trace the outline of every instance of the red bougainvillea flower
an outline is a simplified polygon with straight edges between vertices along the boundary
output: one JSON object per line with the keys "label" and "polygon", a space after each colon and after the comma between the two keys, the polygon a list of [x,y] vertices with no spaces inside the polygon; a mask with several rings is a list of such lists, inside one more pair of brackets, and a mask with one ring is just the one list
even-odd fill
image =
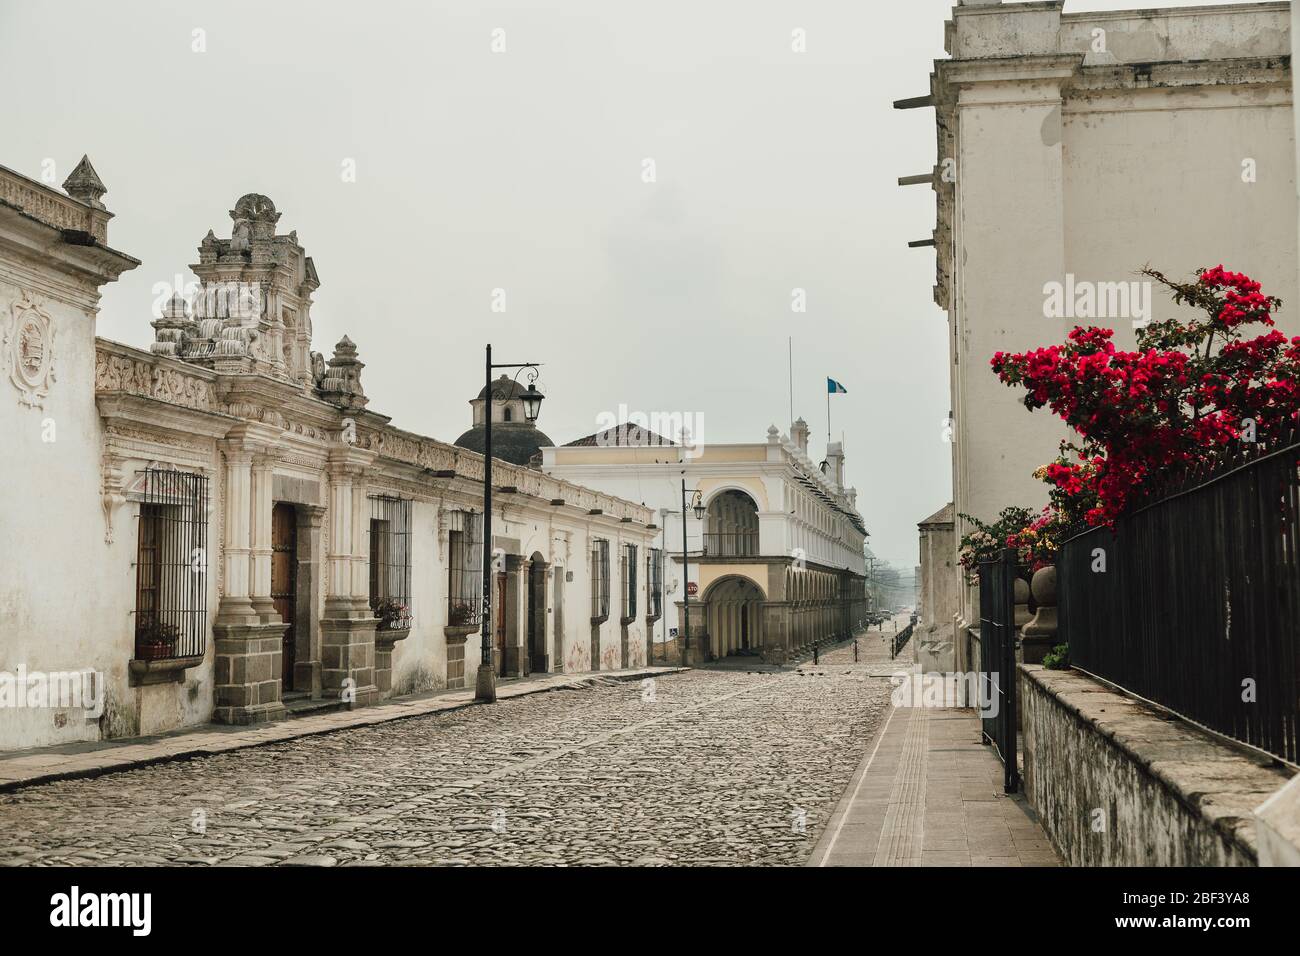
{"label": "red bougainvillea flower", "polygon": [[[1212,463],[1239,449],[1242,442],[1271,441],[1295,426],[1300,410],[1300,338],[1289,339],[1272,326],[1281,301],[1263,293],[1257,281],[1221,266],[1199,270],[1194,282],[1177,283],[1148,268],[1142,273],[1169,289],[1175,304],[1191,306],[1204,317],[1153,323],[1138,331],[1136,351],[1120,351],[1113,345],[1113,329],[1076,326],[1063,343],[1018,353],[997,352],[990,367],[1003,383],[1024,389],[1023,403],[1030,410],[1046,407],[1068,424],[1082,441],[1064,445],[1058,460],[1035,473],[1050,486],[1049,520],[1071,524],[1111,524],[1123,512],[1140,484],[1189,466]],[[1244,337],[1243,329],[1255,323],[1271,328],[1255,338]]]}

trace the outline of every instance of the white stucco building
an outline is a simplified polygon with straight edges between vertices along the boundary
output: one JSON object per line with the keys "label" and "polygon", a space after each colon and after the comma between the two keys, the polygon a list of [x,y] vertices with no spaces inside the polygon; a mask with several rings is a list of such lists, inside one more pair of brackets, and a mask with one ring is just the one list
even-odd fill
{"label": "white stucco building", "polygon": [[[1134,273],[1148,264],[1173,277],[1219,263],[1250,274],[1287,303],[1278,325],[1290,335],[1300,332],[1296,295],[1297,214],[1288,3],[1265,3],[1088,13],[1065,12],[1061,1],[1018,3],[969,1],[955,7],[945,33],[949,58],[936,63],[929,96],[897,105],[935,107],[938,157],[931,175],[906,177],[904,183],[930,182],[937,195],[935,302],[946,311],[950,327],[954,511],[991,519],[1006,505],[1043,506],[1047,490],[1031,473],[1053,457],[1067,429],[1046,410],[1029,414],[1016,391],[1001,385],[988,368],[991,355],[1062,342],[1075,323],[1114,327],[1119,348],[1134,347],[1134,320],[1171,314],[1171,302]],[[1099,314],[1049,318],[1048,293],[1056,288],[1095,289]],[[960,588],[956,636],[975,618],[972,589]],[[954,541],[967,530],[957,517]]]}
{"label": "white stucco building", "polygon": [[[59,191],[0,167],[0,431],[3,436],[0,573],[0,750],[153,733],[211,720],[245,723],[323,707],[358,706],[404,691],[469,686],[480,661],[482,455],[397,428],[367,404],[357,347],[345,336],[328,360],[312,350],[311,302],[321,280],[294,232],[277,231],[280,214],[266,196],[246,195],[234,205],[230,238],[203,237],[194,271],[202,287],[189,301],[177,295],[153,322],[157,337],[149,352],[95,337],[101,287],[140,263],[109,246],[103,184],[85,159]],[[644,663],[653,615],[640,565],[658,534],[652,509],[508,462],[494,462],[492,657],[498,676],[627,667]],[[49,674],[67,675],[81,695],[49,694]],[[522,415],[508,394],[501,408]]]}
{"label": "white stucco building", "polygon": [[[657,640],[679,633],[683,596],[682,565],[682,481],[687,489],[685,537],[689,567],[692,654],[706,658],[749,652],[781,660],[794,650],[825,639],[847,635],[866,614],[865,526],[857,509],[857,491],[845,483],[842,445],[830,443],[824,470],[808,458],[808,427],[801,418],[793,424],[789,438],[769,427],[765,442],[701,445],[686,450],[628,423],[560,447],[542,447],[542,468],[548,474],[639,502],[652,510],[663,527],[659,544],[665,557],[663,618]],[[703,518],[695,517],[696,500],[704,510]]]}

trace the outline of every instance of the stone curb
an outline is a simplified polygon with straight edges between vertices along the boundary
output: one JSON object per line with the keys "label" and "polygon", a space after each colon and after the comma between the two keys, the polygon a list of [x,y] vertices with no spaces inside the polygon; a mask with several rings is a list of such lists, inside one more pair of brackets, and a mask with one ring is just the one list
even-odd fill
{"label": "stone curb", "polygon": [[[476,705],[472,690],[415,699],[395,698],[373,707],[283,720],[242,730],[210,729],[220,725],[207,724],[145,743],[135,744],[104,741],[101,749],[79,753],[60,753],[38,750],[23,752],[0,760],[0,794],[56,781],[94,777],[161,763],[193,759],[383,723],[462,710]],[[690,670],[679,666],[656,666],[626,670],[591,672],[573,676],[555,675],[498,688],[498,702],[552,691],[590,687],[612,681],[623,682],[668,675]]]}
{"label": "stone curb", "polygon": [[1146,773],[1188,811],[1205,819],[1224,840],[1252,859],[1257,853],[1253,809],[1284,785],[1290,776],[1257,753],[1230,744],[1188,722],[1164,714],[1138,700],[1123,695],[1078,670],[1052,671],[1037,665],[1019,665],[1021,678],[1034,684],[1085,729],[1093,731]]}

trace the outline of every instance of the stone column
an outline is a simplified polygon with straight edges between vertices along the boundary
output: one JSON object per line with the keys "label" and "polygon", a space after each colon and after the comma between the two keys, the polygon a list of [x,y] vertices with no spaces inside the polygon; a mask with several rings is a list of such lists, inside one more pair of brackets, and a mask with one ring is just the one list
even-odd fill
{"label": "stone column", "polygon": [[351,510],[351,593],[359,610],[370,612],[369,549],[370,505],[362,473],[358,472],[351,488],[352,499]]}
{"label": "stone column", "polygon": [[297,599],[294,680],[295,689],[309,690],[313,699],[321,696],[321,666],[320,611],[324,585],[325,564],[322,554],[322,528],[326,510],[324,505],[300,505],[296,508],[298,562],[296,586]]}
{"label": "stone column", "polygon": [[224,461],[225,507],[222,549],[223,573],[223,591],[216,620],[251,622],[257,621],[257,616],[250,599],[250,508],[250,465],[253,454],[238,444],[222,443],[221,450]]}
{"label": "stone column", "polygon": [[507,678],[524,676],[528,671],[528,648],[526,644],[526,629],[521,626],[521,594],[525,593],[527,565],[522,556],[506,554],[505,565],[507,579],[506,590],[506,638],[504,670]]}
{"label": "stone column", "polygon": [[790,647],[791,609],[789,602],[782,601],[765,602],[760,605],[763,622],[761,630],[763,639],[762,650],[765,663],[783,664],[788,659]]}
{"label": "stone column", "polygon": [[342,446],[332,450],[329,463],[330,489],[330,537],[328,587],[321,625],[321,656],[322,696],[338,697],[351,707],[363,706],[375,701],[378,692],[375,683],[375,631],[377,623],[368,605],[367,556],[358,559],[358,551],[366,546],[361,521],[367,518],[365,503],[364,471],[374,460],[374,454],[351,446]]}
{"label": "stone column", "polygon": [[[258,510],[255,506],[254,459],[263,454],[279,436],[279,428],[253,423],[243,423],[233,428],[219,445],[225,464],[225,508],[223,516],[223,592],[214,623],[214,721],[227,723],[246,724],[283,717],[281,670],[285,625],[273,611],[266,617],[252,597],[257,584],[253,572],[254,537]],[[257,493],[269,496],[269,470],[265,489],[257,483]],[[269,602],[269,562],[266,595]],[[265,514],[269,533],[269,507]]]}
{"label": "stone column", "polygon": [[259,453],[252,457],[250,476],[250,506],[251,517],[250,540],[250,599],[254,609],[263,623],[280,623],[280,618],[271,599],[272,519],[273,500],[272,489],[273,461],[267,454]]}

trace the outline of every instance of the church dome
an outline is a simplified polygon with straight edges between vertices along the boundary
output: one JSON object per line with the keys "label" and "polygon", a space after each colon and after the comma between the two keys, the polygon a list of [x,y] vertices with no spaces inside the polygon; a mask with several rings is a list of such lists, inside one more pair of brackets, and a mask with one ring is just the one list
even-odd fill
{"label": "church dome", "polygon": [[493,458],[524,466],[529,466],[541,447],[554,447],[551,439],[526,420],[522,396],[528,387],[504,374],[491,384],[492,400],[488,401],[489,386],[484,386],[470,403],[473,413],[473,427],[461,435],[454,444],[458,447],[483,454],[487,431],[483,423],[485,414],[492,414]]}
{"label": "church dome", "polygon": [[[527,466],[541,448],[554,446],[553,441],[530,423],[493,422],[493,458],[519,465]],[[484,450],[486,431],[484,425],[477,425],[464,433],[454,442],[456,446],[482,454]]]}

